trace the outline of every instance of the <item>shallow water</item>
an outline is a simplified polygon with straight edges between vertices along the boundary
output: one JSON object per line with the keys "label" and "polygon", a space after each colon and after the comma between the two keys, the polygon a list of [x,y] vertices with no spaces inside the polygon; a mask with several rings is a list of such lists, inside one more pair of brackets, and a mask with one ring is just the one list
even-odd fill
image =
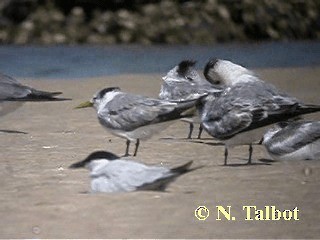
{"label": "shallow water", "polygon": [[132,73],[165,73],[180,61],[184,59],[192,59],[198,61],[198,69],[202,68],[209,59],[213,57],[227,59],[234,61],[250,68],[295,67],[315,66],[320,64],[320,42],[299,42],[283,43],[267,42],[269,43],[252,44],[222,44],[210,46],[190,46],[186,45],[182,46],[176,45],[139,46],[135,45],[93,46],[86,45],[82,46],[26,46],[4,45],[0,46],[0,71],[17,78],[24,78],[73,79],[114,75]]}

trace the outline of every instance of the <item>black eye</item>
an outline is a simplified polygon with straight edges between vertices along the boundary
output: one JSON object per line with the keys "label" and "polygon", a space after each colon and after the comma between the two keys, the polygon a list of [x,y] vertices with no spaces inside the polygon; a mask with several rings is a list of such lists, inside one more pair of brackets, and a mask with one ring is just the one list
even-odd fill
{"label": "black eye", "polygon": [[185,77],[188,79],[186,80],[192,81],[194,80],[190,77]]}

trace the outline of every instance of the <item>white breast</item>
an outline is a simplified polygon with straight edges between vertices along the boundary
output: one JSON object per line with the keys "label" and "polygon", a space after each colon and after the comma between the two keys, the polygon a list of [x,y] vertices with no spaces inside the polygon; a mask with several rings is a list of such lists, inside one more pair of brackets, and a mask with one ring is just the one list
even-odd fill
{"label": "white breast", "polygon": [[164,122],[161,122],[156,124],[152,124],[141,127],[138,128],[132,131],[128,131],[109,129],[110,132],[115,135],[120,137],[128,139],[131,141],[137,140],[138,139],[142,140],[146,140],[152,137],[152,135],[156,134],[163,130],[172,124],[175,121],[168,121]]}

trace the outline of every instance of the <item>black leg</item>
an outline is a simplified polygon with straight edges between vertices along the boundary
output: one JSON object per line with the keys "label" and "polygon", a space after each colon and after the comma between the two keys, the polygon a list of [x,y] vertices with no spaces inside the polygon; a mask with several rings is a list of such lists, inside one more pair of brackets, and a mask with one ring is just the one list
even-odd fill
{"label": "black leg", "polygon": [[249,158],[247,164],[250,165],[251,163],[252,154],[253,150],[252,144],[250,144],[249,147]]}
{"label": "black leg", "polygon": [[225,145],[225,151],[224,155],[225,157],[224,162],[224,166],[228,165],[227,164],[228,153],[228,149]]}
{"label": "black leg", "polygon": [[129,156],[129,152],[130,140],[127,140],[126,143],[126,151],[124,156]]}
{"label": "black leg", "polygon": [[194,129],[194,125],[195,124],[191,123],[189,125],[189,133],[187,139],[191,139],[193,130]]}
{"label": "black leg", "polygon": [[264,144],[263,143],[264,138],[262,137],[260,141],[257,143],[260,145]]}
{"label": "black leg", "polygon": [[140,143],[140,140],[138,139],[137,138],[136,142],[134,155],[132,156],[136,156],[137,154]]}
{"label": "black leg", "polygon": [[196,138],[200,139],[201,137],[201,136],[203,129],[201,124],[200,123],[198,137]]}

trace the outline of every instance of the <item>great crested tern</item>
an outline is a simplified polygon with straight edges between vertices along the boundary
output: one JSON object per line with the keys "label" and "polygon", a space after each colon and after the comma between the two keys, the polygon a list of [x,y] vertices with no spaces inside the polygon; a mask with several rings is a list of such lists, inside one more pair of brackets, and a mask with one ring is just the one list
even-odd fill
{"label": "great crested tern", "polygon": [[14,111],[21,106],[23,102],[30,101],[57,101],[66,100],[68,99],[57,98],[54,96],[62,94],[62,92],[49,92],[37,90],[33,88],[20,84],[17,80],[4,74],[0,73],[0,116],[3,116],[9,113]]}
{"label": "great crested tern", "polygon": [[188,110],[194,106],[194,102],[190,101],[187,101],[183,103],[177,103],[156,99],[146,97],[138,95],[122,92],[119,87],[110,87],[98,91],[90,101],[79,105],[77,108],[81,108],[93,106],[96,109],[99,122],[103,126],[113,134],[120,137],[127,139],[125,156],[129,155],[129,150],[130,142],[136,140],[136,145],[133,157],[137,155],[138,148],[141,140],[145,140],[167,127],[175,120],[189,116]]}
{"label": "great crested tern", "polygon": [[[162,78],[163,82],[159,95],[160,99],[179,102],[189,100],[195,100],[209,93],[218,94],[223,90],[216,88],[206,80],[202,78],[195,68],[195,61],[187,60],[183,60],[176,66],[168,72],[166,76]],[[189,139],[191,138],[194,126],[194,122],[200,124],[200,117],[196,116],[192,118],[185,118],[181,120],[185,121],[189,123],[189,133],[187,137]],[[201,136],[202,130],[201,124],[199,129],[198,140]]]}
{"label": "great crested tern", "polygon": [[269,129],[264,135],[262,143],[266,148],[268,152],[272,159],[277,160],[312,160],[316,159],[320,160],[320,121],[303,121],[299,121],[289,122],[282,122],[278,123],[275,127]]}
{"label": "great crested tern", "polygon": [[178,177],[188,172],[196,169],[197,168],[190,169],[192,161],[180,166],[171,169],[161,166],[149,166],[132,160],[127,158],[122,158],[110,152],[100,151],[96,151],[91,154],[84,160],[71,165],[70,168],[78,168],[85,167],[90,171],[91,185],[91,192],[103,192],[107,193],[124,192],[130,192],[138,190],[145,190],[164,191],[166,187]]}
{"label": "great crested tern", "polygon": [[252,150],[252,143],[261,139],[268,126],[274,123],[292,118],[304,114],[320,111],[320,105],[305,104],[295,98],[283,93],[274,86],[261,80],[251,71],[241,66],[225,60],[213,59],[207,63],[204,73],[207,79],[214,84],[223,84],[226,88],[218,98],[209,95],[200,99],[196,105],[200,114],[203,128],[212,136],[225,142],[225,159],[224,164],[227,165],[228,148],[237,145],[249,145],[249,155],[248,164],[251,164]]}

